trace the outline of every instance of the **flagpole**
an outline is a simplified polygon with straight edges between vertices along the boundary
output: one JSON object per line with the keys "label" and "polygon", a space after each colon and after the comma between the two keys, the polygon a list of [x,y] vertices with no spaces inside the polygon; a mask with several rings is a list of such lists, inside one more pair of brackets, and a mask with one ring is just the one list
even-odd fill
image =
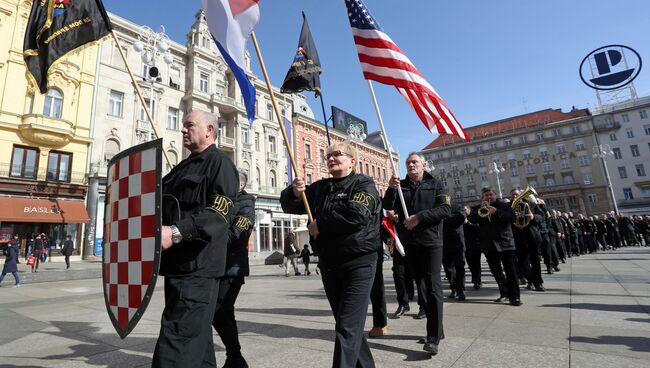
{"label": "flagpole", "polygon": [[[261,52],[261,51],[254,32],[252,32],[251,36],[265,80],[266,84],[276,116],[278,117],[279,124],[287,150],[292,167],[295,173],[299,173],[298,168],[294,159],[293,154],[284,125],[282,121],[282,116],[275,97]],[[302,192],[302,200],[304,205],[310,222],[313,222],[313,218],[305,192]]]}
{"label": "flagpole", "polygon": [[319,93],[319,96],[321,104],[324,120],[328,145],[328,146],[331,145],[330,134],[328,126],[328,119],[326,113],[325,107],[322,95],[323,94]]}
{"label": "flagpole", "polygon": [[[132,72],[122,48],[119,40],[114,30],[111,33],[116,44],[118,50],[123,60],[129,75],[131,79],[132,84],[146,114],[154,133],[156,139],[160,138],[158,131],[146,102],[145,101],[135,78]],[[162,152],[166,160],[167,164],[170,168],[174,168],[166,151],[163,148]],[[150,97],[153,102],[153,95]]]}
{"label": "flagpole", "polygon": [[[381,136],[385,147],[387,151],[389,159],[393,172],[395,176],[399,177],[399,173],[395,164],[390,146],[388,141],[386,132],[381,114],[371,80],[367,80],[370,92],[378,118],[379,123],[381,132]],[[405,218],[409,217],[408,211],[405,202],[401,186],[397,187],[398,192]]]}

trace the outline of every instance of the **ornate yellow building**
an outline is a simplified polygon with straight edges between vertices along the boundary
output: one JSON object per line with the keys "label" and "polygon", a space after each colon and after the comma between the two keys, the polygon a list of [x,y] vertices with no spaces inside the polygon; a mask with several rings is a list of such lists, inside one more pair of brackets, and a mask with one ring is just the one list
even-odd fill
{"label": "ornate yellow building", "polygon": [[86,174],[88,151],[92,141],[91,122],[94,108],[95,78],[98,62],[98,47],[92,47],[70,55],[50,72],[48,93],[41,94],[37,87],[28,82],[23,56],[23,41],[32,1],[10,0],[0,0],[0,209],[0,235],[3,239],[19,233],[25,247],[26,241],[33,233],[45,233],[53,247],[61,244],[67,235],[71,236],[76,248],[82,243],[81,224],[88,221],[84,200],[87,191]]}

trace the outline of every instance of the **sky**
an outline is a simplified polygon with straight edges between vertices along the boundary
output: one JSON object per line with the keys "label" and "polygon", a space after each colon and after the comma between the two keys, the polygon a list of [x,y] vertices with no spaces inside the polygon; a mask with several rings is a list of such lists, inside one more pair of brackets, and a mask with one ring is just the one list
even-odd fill
{"label": "sky", "polygon": [[[582,82],[579,75],[580,62],[593,50],[611,44],[621,44],[635,49],[643,60],[650,61],[650,0],[554,0],[538,1],[504,0],[363,0],[385,31],[410,59],[445,101],[465,128],[549,108],[569,110],[574,106],[580,108],[597,107],[596,93]],[[343,0],[260,0],[261,18],[256,33],[273,86],[280,86],[294,56],[302,22],[301,11],[306,12],[323,68],[321,83],[326,106],[334,105],[367,121],[370,132],[380,129],[366,82],[362,76]],[[155,28],[162,24],[172,39],[183,44],[201,4],[201,0],[141,0],[137,1],[103,0],[106,9],[135,23]],[[390,143],[403,155],[420,150],[439,136],[429,132],[394,87],[374,84]],[[650,96],[650,66],[644,66],[634,83],[639,96]],[[317,119],[323,121],[320,104],[311,93],[305,93]],[[261,77],[259,62],[255,56],[252,63],[254,73]],[[255,54],[249,41],[250,54]]]}

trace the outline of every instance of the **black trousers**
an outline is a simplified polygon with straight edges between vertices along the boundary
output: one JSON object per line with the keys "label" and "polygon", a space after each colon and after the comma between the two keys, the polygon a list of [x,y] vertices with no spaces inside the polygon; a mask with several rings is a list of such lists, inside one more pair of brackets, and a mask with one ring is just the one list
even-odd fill
{"label": "black trousers", "polygon": [[423,299],[427,320],[426,328],[427,336],[427,341],[437,344],[444,334],[443,325],[443,299],[441,273],[443,248],[439,245],[435,246],[406,246],[406,252],[407,260],[412,268],[417,285],[421,285]]}
{"label": "black trousers", "polygon": [[542,234],[542,254],[544,263],[547,267],[551,267],[558,266],[559,262],[559,257],[558,252],[556,248],[554,239],[551,239],[548,234]]}
{"label": "black trousers", "polygon": [[541,274],[541,269],[539,253],[539,245],[538,241],[529,229],[523,229],[519,234],[515,235],[516,243],[516,252],[518,276],[524,278],[529,282],[538,285],[544,284]]}
{"label": "black trousers", "polygon": [[497,283],[502,297],[507,297],[510,299],[520,299],[520,292],[516,270],[515,255],[515,250],[510,250],[498,252],[496,250],[485,253],[491,272]]}
{"label": "black trousers", "polygon": [[461,249],[446,247],[448,248],[443,248],[443,266],[445,274],[449,282],[450,288],[452,290],[465,290],[465,258],[464,253]]}
{"label": "black trousers", "polygon": [[466,261],[471,274],[471,280],[472,284],[480,284],[482,281],[481,272],[482,274],[481,261],[481,253],[474,253],[465,251],[465,255]]}
{"label": "black trousers", "polygon": [[[392,265],[393,276],[397,297],[397,302],[401,305],[405,306],[409,304],[410,296],[415,295],[414,278],[411,269],[405,257],[400,255],[396,250],[393,256],[393,267]],[[421,294],[418,289],[418,304],[423,305],[423,301],[421,304]]]}
{"label": "black trousers", "polygon": [[182,277],[165,277],[165,306],[162,316],[160,333],[153,356],[152,367],[160,368],[179,367],[216,367],[216,362],[213,343],[212,322],[217,305],[219,283],[218,279],[192,276],[184,276]]}
{"label": "black trousers", "polygon": [[212,321],[212,325],[215,329],[220,337],[226,349],[226,353],[227,357],[233,357],[237,358],[241,357],[241,348],[238,337],[238,331],[234,311],[234,305],[244,281],[244,277],[238,277],[234,278],[222,278],[220,281],[218,297],[218,303],[219,307],[216,311]]}
{"label": "black trousers", "polygon": [[64,257],[66,265],[66,268],[70,269],[70,255],[65,255]]}
{"label": "black trousers", "polygon": [[[360,367],[358,368],[375,367],[374,361],[365,334],[364,329],[370,294],[375,274],[376,258],[372,258],[370,263],[354,265],[341,265],[329,267],[321,267],[321,275],[325,291],[336,323],[335,328],[336,336],[332,367],[337,368]],[[375,252],[374,257],[378,257]]]}
{"label": "black trousers", "polygon": [[383,273],[383,254],[378,256],[376,269],[370,296],[373,318],[373,327],[384,327],[388,325],[387,316],[387,311],[385,293],[385,289]]}

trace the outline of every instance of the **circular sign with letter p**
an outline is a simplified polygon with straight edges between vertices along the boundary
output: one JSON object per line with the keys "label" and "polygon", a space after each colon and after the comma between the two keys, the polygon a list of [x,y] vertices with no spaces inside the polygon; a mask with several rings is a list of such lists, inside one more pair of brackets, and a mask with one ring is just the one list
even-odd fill
{"label": "circular sign with letter p", "polygon": [[640,55],[632,48],[622,45],[610,45],[596,49],[584,58],[580,66],[580,75],[583,82],[591,88],[599,90],[612,90],[620,88],[630,83],[637,77],[641,70],[642,62]]}

